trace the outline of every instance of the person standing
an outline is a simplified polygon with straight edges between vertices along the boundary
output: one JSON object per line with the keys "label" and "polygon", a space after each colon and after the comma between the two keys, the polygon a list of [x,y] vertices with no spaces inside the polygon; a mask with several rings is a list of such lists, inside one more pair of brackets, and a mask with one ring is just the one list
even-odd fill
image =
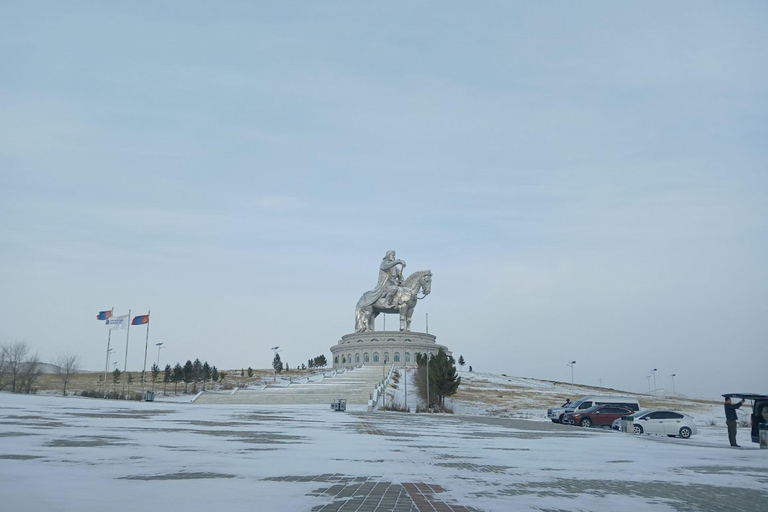
{"label": "person standing", "polygon": [[729,440],[731,447],[741,447],[736,443],[737,423],[737,416],[736,409],[740,408],[744,402],[744,398],[738,404],[732,404],[731,397],[726,397],[724,406]]}

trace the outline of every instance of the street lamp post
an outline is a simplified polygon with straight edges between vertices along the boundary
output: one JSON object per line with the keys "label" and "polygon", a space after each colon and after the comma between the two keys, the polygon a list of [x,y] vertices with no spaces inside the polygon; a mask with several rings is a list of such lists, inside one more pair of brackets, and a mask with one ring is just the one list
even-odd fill
{"label": "street lamp post", "polygon": [[[163,341],[155,344],[158,348],[158,352],[156,365],[155,365],[159,372],[159,364],[160,350],[166,347],[164,345]],[[152,390],[154,393],[155,378],[153,378],[152,381]]]}
{"label": "street lamp post", "polygon": [[655,369],[650,370],[650,372],[653,376],[654,387],[654,391],[658,390],[657,389],[656,380],[656,376],[657,368],[653,368]]}
{"label": "street lamp post", "polygon": [[670,377],[672,380],[673,393],[675,393],[675,383],[674,379],[676,375],[674,373],[670,375]]}
{"label": "street lamp post", "polygon": [[407,364],[404,364],[404,370],[403,375],[404,379],[405,403],[405,408],[406,412],[408,410],[407,403],[408,394],[407,393]]}
{"label": "street lamp post", "polygon": [[602,380],[604,379],[600,378],[598,379],[597,379],[600,386],[601,388],[602,386]]}
{"label": "street lamp post", "polygon": [[427,354],[427,365],[426,363],[427,373],[426,377],[427,385],[427,409],[429,413],[430,408],[430,404],[429,383],[429,363],[430,355],[428,351]]}
{"label": "street lamp post", "polygon": [[568,366],[571,368],[572,384],[574,383],[574,372],[573,368],[576,363],[575,359],[574,361],[567,362],[567,366]]}
{"label": "street lamp post", "polygon": [[647,378],[648,384],[649,394],[651,391],[651,382],[650,384],[651,378],[651,374],[645,376],[646,380]]}

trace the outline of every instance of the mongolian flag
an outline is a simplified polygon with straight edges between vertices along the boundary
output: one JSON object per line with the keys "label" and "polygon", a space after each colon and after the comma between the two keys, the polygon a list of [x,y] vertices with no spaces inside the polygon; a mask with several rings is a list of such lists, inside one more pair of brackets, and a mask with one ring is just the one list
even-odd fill
{"label": "mongolian flag", "polygon": [[112,315],[112,311],[110,310],[106,310],[108,311],[100,311],[97,315],[97,320],[108,320]]}
{"label": "mongolian flag", "polygon": [[134,317],[133,322],[132,320],[131,325],[141,325],[148,324],[149,322],[149,314],[145,315],[141,315]]}

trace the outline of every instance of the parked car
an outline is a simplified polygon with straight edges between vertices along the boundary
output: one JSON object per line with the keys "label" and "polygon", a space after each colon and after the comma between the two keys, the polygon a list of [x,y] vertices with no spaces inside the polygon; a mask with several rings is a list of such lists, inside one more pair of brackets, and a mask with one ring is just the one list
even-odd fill
{"label": "parked car", "polygon": [[635,411],[641,410],[637,398],[631,397],[609,396],[586,396],[572,402],[568,401],[560,407],[549,408],[546,413],[553,423],[565,423],[564,419],[568,413],[576,411],[582,411],[598,405],[613,404],[627,407]]}
{"label": "parked car", "polygon": [[755,394],[751,393],[729,393],[722,396],[738,399],[752,400],[752,412],[750,416],[751,428],[751,438],[752,442],[759,443],[759,425],[768,423],[768,395]]}
{"label": "parked car", "polygon": [[573,425],[579,425],[584,427],[599,426],[605,426],[610,427],[614,420],[623,416],[632,415],[635,411],[628,407],[611,404],[597,405],[585,410],[576,410],[566,414],[564,422]]}
{"label": "parked car", "polygon": [[[696,426],[692,417],[685,414],[672,411],[660,410],[652,410],[648,411],[641,411],[627,417],[633,419],[634,432],[637,434],[665,434],[671,437],[679,436],[685,439],[697,433]],[[613,422],[612,428],[616,430],[620,429],[621,417]]]}

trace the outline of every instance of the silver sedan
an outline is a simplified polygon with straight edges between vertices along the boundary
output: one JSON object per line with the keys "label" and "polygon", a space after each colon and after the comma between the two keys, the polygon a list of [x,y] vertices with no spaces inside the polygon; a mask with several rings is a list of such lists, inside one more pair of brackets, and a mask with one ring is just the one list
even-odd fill
{"label": "silver sedan", "polygon": [[[686,414],[671,411],[661,410],[652,410],[648,411],[642,411],[632,415],[634,430],[635,434],[648,434],[667,435],[671,437],[679,436],[685,439],[697,433],[697,428],[692,417]],[[619,419],[613,423],[612,428],[618,430],[621,420]]]}

